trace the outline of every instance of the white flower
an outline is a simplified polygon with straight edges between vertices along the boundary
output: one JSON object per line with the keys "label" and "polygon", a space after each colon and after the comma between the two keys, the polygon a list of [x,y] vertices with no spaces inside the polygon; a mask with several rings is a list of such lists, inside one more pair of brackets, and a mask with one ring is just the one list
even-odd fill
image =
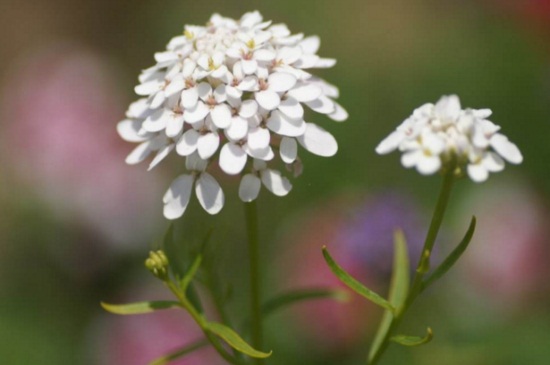
{"label": "white flower", "polygon": [[[185,157],[188,173],[182,175],[173,182],[165,197],[164,215],[171,220],[184,214],[194,184],[200,202],[209,213],[216,214],[223,205],[223,194],[217,182],[206,172],[212,161],[217,161],[222,171],[229,175],[242,174],[250,164],[252,173],[244,174],[239,195],[243,201],[251,201],[257,197],[262,182],[275,195],[284,196],[291,190],[290,182],[276,168],[268,167],[266,163],[286,165],[295,176],[299,175],[303,168],[298,155],[300,146],[314,154],[327,157],[335,154],[339,146],[331,134],[315,124],[308,122],[307,108],[339,122],[348,118],[347,112],[333,100],[339,97],[337,88],[311,74],[312,69],[332,67],[336,60],[321,58],[317,54],[320,44],[319,37],[305,37],[301,34],[292,34],[284,24],[272,25],[270,21],[264,21],[260,13],[256,11],[243,15],[239,21],[214,14],[205,26],[185,26],[183,35],[175,36],[168,44],[165,51],[154,54],[156,64],[142,72],[135,90],[142,98],[130,105],[125,119],[118,124],[117,129],[123,140],[139,144],[127,158],[127,163],[136,164],[154,155],[148,169],[155,167],[175,150],[177,155]],[[483,129],[478,132],[480,136],[487,132]]]}
{"label": "white flower", "polygon": [[521,164],[523,157],[516,145],[509,141],[507,137],[499,133],[500,127],[486,119],[493,113],[488,109],[475,110],[471,109],[462,109],[459,98],[454,95],[442,97],[436,104],[426,104],[415,110],[412,115],[408,118],[377,146],[376,152],[380,154],[386,154],[398,149],[402,152],[401,163],[408,168],[415,167],[420,174],[428,175],[433,174],[446,168],[451,163],[461,169],[466,165],[466,172],[473,181],[482,182],[486,180],[490,172],[497,172],[504,169],[504,160],[514,164]]}

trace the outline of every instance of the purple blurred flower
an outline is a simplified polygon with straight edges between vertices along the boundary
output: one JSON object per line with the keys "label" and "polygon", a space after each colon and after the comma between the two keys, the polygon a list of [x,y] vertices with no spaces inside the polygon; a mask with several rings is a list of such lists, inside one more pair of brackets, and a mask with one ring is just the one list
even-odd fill
{"label": "purple blurred flower", "polygon": [[[285,269],[281,280],[287,289],[300,289],[320,287],[344,287],[325,264],[320,248],[326,244],[336,261],[353,276],[369,287],[380,292],[385,292],[391,271],[393,250],[393,233],[396,228],[401,228],[407,236],[413,261],[419,255],[427,222],[420,209],[408,196],[397,193],[386,193],[372,196],[358,206],[356,202],[340,201],[323,204],[322,209],[316,209],[307,215],[283,241],[290,242],[287,254],[282,257]],[[290,311],[293,316],[293,331],[298,333],[302,338],[317,345],[320,351],[326,353],[344,351],[357,344],[368,332],[373,330],[379,319],[377,311],[372,311],[372,305],[361,298],[352,295],[352,302],[344,304],[328,300],[302,304]]]}
{"label": "purple blurred flower", "polygon": [[149,198],[160,192],[159,181],[146,176],[143,172],[128,168],[120,162],[127,153],[127,148],[120,144],[117,136],[110,123],[120,118],[124,111],[119,108],[121,98],[112,82],[113,78],[103,60],[93,53],[71,45],[59,45],[28,54],[10,74],[9,79],[5,81],[0,102],[1,118],[5,122],[1,145],[5,164],[14,169],[17,175],[17,183],[22,182],[46,202],[59,218],[72,222],[86,225],[100,237],[119,243],[126,243],[143,235],[151,228],[155,219],[147,213],[154,202]]}

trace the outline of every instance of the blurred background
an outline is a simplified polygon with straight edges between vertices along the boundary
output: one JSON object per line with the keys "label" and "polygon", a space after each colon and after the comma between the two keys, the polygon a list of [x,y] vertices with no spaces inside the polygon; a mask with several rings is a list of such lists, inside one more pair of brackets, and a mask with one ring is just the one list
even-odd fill
{"label": "blurred background", "polygon": [[[142,266],[149,250],[158,246],[169,224],[162,217],[161,197],[182,162],[176,156],[149,174],[144,165],[128,167],[123,160],[134,146],[121,141],[114,130],[131,100],[139,71],[153,64],[153,55],[187,24],[204,24],[214,11],[238,19],[244,12],[259,9],[266,19],[287,23],[291,31],[321,36],[321,55],[338,59],[337,67],[319,73],[342,90],[339,102],[350,112],[350,120],[338,125],[318,115],[309,117],[335,135],[341,148],[335,158],[325,159],[303,153],[304,173],[284,200],[263,192],[259,199],[265,298],[287,289],[338,284],[325,266],[319,249],[325,243],[339,262],[363,282],[385,294],[388,282],[392,251],[391,232],[396,227],[403,227],[415,258],[424,237],[440,181],[401,168],[398,154],[376,157],[373,147],[416,107],[450,93],[457,93],[466,107],[493,109],[493,120],[523,151],[525,163],[507,169],[480,186],[465,179],[456,186],[439,241],[439,258],[461,239],[472,213],[478,217],[478,232],[461,262],[416,304],[402,331],[419,335],[430,325],[436,334],[431,345],[410,350],[393,346],[383,364],[547,365],[550,360],[550,225],[550,143],[550,0],[321,0],[309,1],[189,0],[133,1],[109,0],[0,0],[0,162],[0,357],[5,364],[144,365],[156,357],[201,336],[187,317],[178,311],[123,319],[103,312],[98,303],[170,297]],[[269,318],[267,343],[275,354],[268,364],[362,364],[382,312],[357,296],[348,303],[319,302],[299,305]],[[180,255],[195,247],[211,226],[215,227],[210,252],[211,264],[233,290],[229,311],[236,318],[246,317],[248,289],[243,209],[237,198],[237,180],[222,181],[228,202],[219,216],[207,216],[195,201],[175,229],[183,237]],[[175,364],[215,365],[221,362],[209,351],[205,349]]]}

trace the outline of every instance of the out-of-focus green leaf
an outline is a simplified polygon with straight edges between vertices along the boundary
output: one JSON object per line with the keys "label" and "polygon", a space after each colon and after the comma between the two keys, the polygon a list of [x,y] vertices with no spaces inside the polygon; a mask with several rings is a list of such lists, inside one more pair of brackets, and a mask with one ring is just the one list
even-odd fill
{"label": "out-of-focus green leaf", "polygon": [[338,265],[331,256],[325,246],[322,250],[326,262],[333,273],[346,285],[355,292],[360,295],[364,297],[374,303],[380,306],[393,312],[395,311],[395,307],[391,305],[388,301],[373,291],[369,289],[362,284],[351,276]]}
{"label": "out-of-focus green leaf", "polygon": [[267,353],[256,350],[240,337],[235,331],[228,327],[220,323],[214,322],[208,322],[207,325],[207,330],[218,336],[222,339],[229,345],[236,350],[251,357],[258,358],[266,358],[271,356],[272,352]]}
{"label": "out-of-focus green leaf", "polygon": [[304,301],[324,299],[333,299],[339,301],[345,301],[349,300],[349,296],[348,292],[340,289],[322,288],[320,289],[298,290],[282,294],[266,302],[262,307],[262,311],[264,318],[282,308]]}
{"label": "out-of-focus green leaf", "polygon": [[418,346],[429,343],[433,337],[433,332],[429,326],[425,337],[398,335],[391,337],[390,340],[401,345],[406,346]]}
{"label": "out-of-focus green leaf", "polygon": [[197,272],[202,262],[202,255],[198,255],[185,275],[181,280],[180,284],[181,290],[185,293],[186,293],[189,286]]}
{"label": "out-of-focus green leaf", "polygon": [[116,314],[123,315],[130,315],[151,313],[155,311],[174,308],[181,307],[179,303],[174,301],[148,301],[146,302],[141,302],[126,304],[118,305],[110,304],[102,302],[101,305],[106,311]]}
{"label": "out-of-focus green leaf", "polygon": [[473,216],[470,223],[469,227],[464,237],[457,247],[456,247],[444,261],[426,280],[423,285],[423,288],[425,288],[432,284],[448,272],[450,269],[458,260],[465,251],[470,243],[476,228],[476,218],[477,217]]}
{"label": "out-of-focus green leaf", "polygon": [[161,357],[149,363],[149,365],[165,365],[188,354],[208,345],[208,341],[202,340],[183,347],[175,351]]}
{"label": "out-of-focus green leaf", "polygon": [[187,286],[186,296],[189,301],[193,306],[199,313],[204,313],[204,311],[200,297],[192,282]]}
{"label": "out-of-focus green leaf", "polygon": [[[410,282],[410,267],[407,246],[405,238],[401,230],[397,230],[394,235],[394,251],[393,270],[389,294],[389,301],[397,310],[397,314],[403,308],[408,294]],[[370,363],[375,355],[383,344],[385,339],[388,335],[394,316],[392,311],[386,310],[383,315],[382,319],[370,349],[368,359]]]}

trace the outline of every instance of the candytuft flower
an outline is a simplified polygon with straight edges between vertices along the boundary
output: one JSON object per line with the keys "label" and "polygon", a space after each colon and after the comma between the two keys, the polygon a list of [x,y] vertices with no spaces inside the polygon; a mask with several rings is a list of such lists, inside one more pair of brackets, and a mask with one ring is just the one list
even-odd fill
{"label": "candytuft flower", "polygon": [[465,167],[469,177],[476,182],[482,182],[486,180],[490,172],[498,172],[504,169],[504,160],[514,164],[521,164],[523,157],[516,145],[509,141],[507,137],[499,133],[500,127],[487,119],[493,113],[488,109],[462,109],[459,98],[455,95],[442,97],[436,104],[426,104],[415,110],[412,115],[408,118],[377,146],[376,150],[377,154],[386,154],[398,149],[402,152],[401,163],[408,168],[415,167],[420,174],[429,175],[456,166],[460,174]]}
{"label": "candytuft flower", "polygon": [[[214,14],[206,26],[185,26],[183,35],[177,36],[168,43],[166,51],[155,54],[156,64],[141,73],[135,92],[143,98],[130,105],[125,119],[118,124],[117,130],[124,140],[139,144],[125,161],[130,164],[138,164],[154,154],[149,170],[153,168],[173,151],[187,159],[186,163],[189,173],[181,175],[172,184],[164,198],[166,219],[176,219],[184,214],[194,185],[200,203],[209,214],[217,214],[223,206],[224,197],[220,186],[206,170],[217,160],[221,171],[229,175],[243,174],[239,196],[244,201],[251,201],[257,197],[262,184],[275,195],[284,196],[291,190],[291,184],[279,171],[267,166],[267,162],[280,161],[297,175],[301,172],[301,164],[298,154],[298,145],[316,155],[328,157],[337,153],[337,143],[332,135],[320,127],[304,120],[305,107],[339,122],[347,119],[348,113],[334,101],[338,96],[338,89],[309,73],[309,69],[333,67],[335,60],[322,58],[316,54],[321,43],[317,36],[305,37],[301,34],[293,35],[284,24],[272,25],[270,21],[264,21],[260,13],[256,11],[245,14],[239,21]],[[248,164],[250,173],[244,173]]]}

